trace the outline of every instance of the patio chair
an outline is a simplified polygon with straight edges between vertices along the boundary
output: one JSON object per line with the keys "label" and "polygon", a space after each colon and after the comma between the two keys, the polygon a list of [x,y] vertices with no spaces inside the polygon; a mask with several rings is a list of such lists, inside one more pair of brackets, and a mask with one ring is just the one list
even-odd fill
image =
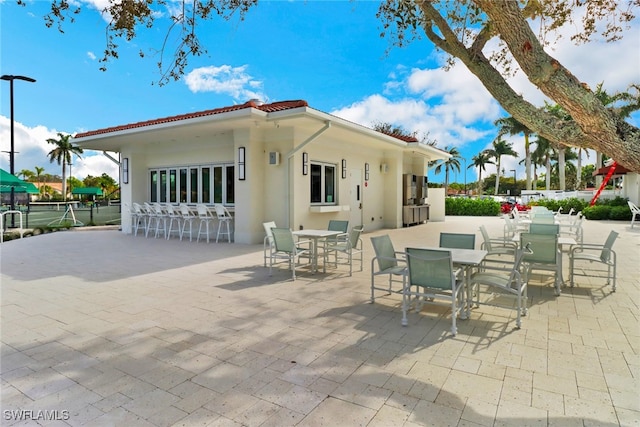
{"label": "patio chair", "polygon": [[[404,287],[405,277],[407,272],[405,252],[395,250],[389,234],[370,238],[375,254],[371,261],[371,303],[375,302],[374,291],[386,291],[388,296],[391,292],[401,293]],[[388,275],[388,287],[377,287],[375,284],[375,277],[381,275]],[[393,283],[402,283],[402,287],[398,290],[392,290]],[[399,275],[402,280],[395,280]]]}
{"label": "patio chair", "polygon": [[166,214],[169,220],[166,235],[166,239],[169,239],[173,230],[173,225],[175,221],[176,227],[176,231],[180,239],[182,238],[182,231],[181,226],[182,216],[176,207],[170,204],[165,206],[166,210]]}
{"label": "patio chair", "polygon": [[168,213],[165,206],[164,206],[159,203],[153,203],[152,206],[155,212],[154,219],[155,217],[155,233],[154,238],[157,238],[161,232],[165,238],[167,235],[167,225]]}
{"label": "patio chair", "polygon": [[[200,238],[201,234],[206,234],[206,240],[208,244],[210,240],[209,224],[213,221],[213,217],[210,213],[206,205],[202,204],[197,204],[196,207],[197,213],[197,217],[200,221],[198,230],[197,241],[198,243]],[[202,231],[203,225],[205,228],[205,232]]]}
{"label": "patio chair", "polygon": [[542,234],[559,235],[560,230],[560,226],[557,224],[535,223],[535,222],[529,225],[529,233],[534,234]]}
{"label": "patio chair", "polygon": [[[475,288],[476,301],[476,305],[486,305],[516,310],[517,314],[516,321],[516,326],[519,330],[521,326],[521,316],[526,316],[527,312],[527,282],[522,280],[520,272],[520,266],[525,253],[532,254],[529,244],[523,249],[519,249],[515,250],[514,265],[510,268],[503,268],[495,266],[487,267],[471,275],[468,284],[467,294],[470,298],[471,292],[471,288]],[[480,294],[490,295],[492,300],[496,295],[501,296],[506,296],[515,297],[516,301],[516,307],[496,303],[490,300],[480,300]]]}
{"label": "patio chair", "polygon": [[[216,243],[218,243],[220,235],[227,236],[228,242],[231,243],[231,223],[233,220],[233,218],[227,209],[223,205],[219,204],[215,204],[214,207],[216,214],[218,222],[218,228],[216,238]],[[226,227],[226,233],[223,228],[223,227]]]}
{"label": "patio chair", "polygon": [[631,228],[635,227],[634,226],[634,223],[637,217],[640,217],[640,208],[630,201],[627,201],[628,205],[631,211],[632,216],[631,221]]}
{"label": "patio chair", "polygon": [[506,254],[509,259],[508,263],[513,263],[515,259],[517,244],[512,239],[496,238],[491,238],[488,233],[485,226],[481,224],[480,229],[483,239],[480,248],[487,251],[487,255],[483,264],[484,265],[488,262],[506,262],[502,259],[494,258],[496,257],[502,257]]}
{"label": "patio chair", "polygon": [[583,226],[585,219],[581,212],[577,212],[579,213],[574,217],[575,219],[560,224],[560,234],[564,236],[573,237],[579,244],[583,243]]}
{"label": "patio chair", "polygon": [[582,273],[577,273],[575,265],[576,261],[588,261],[590,266],[594,263],[602,264],[607,267],[606,273],[607,285],[612,284],[612,292],[616,292],[616,254],[612,247],[619,234],[615,231],[611,231],[604,244],[581,244],[571,245],[569,252],[569,264],[570,286],[574,287],[574,276],[597,277],[603,277],[602,270],[584,267],[579,269]]}
{"label": "patio chair", "polygon": [[446,232],[441,232],[439,239],[439,247],[443,248],[460,249],[475,249],[475,234],[450,233]]}
{"label": "patio chair", "polygon": [[[329,220],[328,227],[327,225],[327,230],[332,231],[337,231],[343,234],[349,233],[348,232],[349,221],[343,220]],[[337,237],[332,237],[324,239],[320,242],[320,247],[324,250],[328,244],[331,244],[337,242]]]}
{"label": "patio chair", "polygon": [[523,259],[525,274],[525,280],[528,284],[532,270],[548,270],[554,272],[554,286],[556,295],[560,295],[561,291],[562,277],[562,255],[558,247],[558,235],[521,233],[520,238],[520,247],[529,247],[532,253],[525,253]]}
{"label": "patio chair", "polygon": [[[263,250],[264,266],[266,267],[267,263],[267,259],[271,257],[274,249],[273,236],[271,229],[277,227],[276,223],[273,221],[263,223],[263,227],[265,231],[265,236],[263,242]],[[267,251],[268,250],[269,254],[267,257]]]}
{"label": "patio chair", "polygon": [[145,233],[145,237],[148,237],[149,233],[152,229],[154,230],[157,226],[157,224],[160,220],[154,207],[154,206],[147,202],[144,202],[143,208],[146,216],[147,217],[147,221]]}
{"label": "patio chair", "polygon": [[423,304],[440,305],[446,305],[451,307],[451,314],[452,320],[451,333],[455,336],[457,332],[456,319],[464,308],[464,283],[462,270],[454,270],[450,251],[413,248],[406,248],[408,270],[407,280],[404,287],[402,308],[403,314],[401,323],[404,327],[408,325],[407,312],[413,299],[417,313],[421,311]]}
{"label": "patio chair", "polygon": [[134,236],[137,236],[137,233],[141,225],[144,233],[146,234],[148,219],[147,213],[143,207],[138,203],[133,202],[132,207],[132,211],[131,215],[133,231]]}
{"label": "patio chair", "polygon": [[179,204],[179,211],[182,218],[182,227],[180,235],[180,241],[183,238],[185,231],[187,223],[189,224],[189,233],[190,241],[192,241],[193,221],[199,218],[195,215],[193,213],[189,206],[185,204]]}
{"label": "patio chair", "polygon": [[[359,255],[360,265],[360,271],[363,271],[363,252],[362,243],[360,236],[364,228],[362,225],[351,229],[350,233],[346,233],[337,237],[334,241],[327,242],[325,246],[325,264],[333,251],[334,257],[334,263],[337,267],[338,262],[349,266],[349,275],[352,276],[353,260],[354,255]],[[346,260],[341,261],[341,254],[345,256]]]}
{"label": "patio chair", "polygon": [[505,222],[503,229],[503,235],[505,240],[514,237],[517,233],[524,232],[528,231],[528,225],[523,223],[516,223],[510,218],[508,214],[503,214],[502,217]]}
{"label": "patio chair", "polygon": [[295,242],[294,237],[291,230],[286,228],[271,228],[274,245],[274,249],[270,256],[269,271],[269,275],[272,275],[273,264],[278,262],[274,260],[280,259],[285,261],[289,264],[289,268],[292,272],[292,279],[296,281],[296,270],[301,257],[311,257],[312,252],[311,247],[311,241],[307,240]]}

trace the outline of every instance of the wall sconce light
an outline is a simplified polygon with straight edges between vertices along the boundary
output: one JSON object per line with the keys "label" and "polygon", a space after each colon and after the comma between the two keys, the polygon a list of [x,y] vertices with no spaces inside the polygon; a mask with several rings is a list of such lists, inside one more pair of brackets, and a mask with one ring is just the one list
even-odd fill
{"label": "wall sconce light", "polygon": [[347,171],[346,167],[347,167],[346,159],[342,159],[341,163],[342,171],[342,179],[346,179],[347,175]]}
{"label": "wall sconce light", "polygon": [[369,174],[370,170],[369,163],[365,163],[365,181],[368,181],[369,179]]}
{"label": "wall sconce light", "polygon": [[307,152],[303,152],[302,155],[302,173],[303,175],[307,175],[308,173],[308,154]]}
{"label": "wall sconce light", "polygon": [[246,151],[245,147],[239,147],[238,150],[238,176],[239,180],[244,181],[246,178],[246,170],[245,157]]}
{"label": "wall sconce light", "polygon": [[122,179],[124,184],[128,184],[129,182],[129,159],[127,158],[123,158],[122,163]]}
{"label": "wall sconce light", "polygon": [[380,166],[380,169],[381,173],[386,174],[388,172],[389,168],[388,164],[384,163],[383,162]]}

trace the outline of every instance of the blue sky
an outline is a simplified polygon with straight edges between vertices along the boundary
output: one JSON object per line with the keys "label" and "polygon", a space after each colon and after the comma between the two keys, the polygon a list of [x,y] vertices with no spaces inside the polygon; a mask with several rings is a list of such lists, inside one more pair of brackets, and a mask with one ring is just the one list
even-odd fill
{"label": "blue sky", "polygon": [[[60,166],[50,163],[46,155],[52,148],[46,141],[60,132],[74,134],[78,132],[242,103],[256,96],[270,102],[303,98],[312,107],[367,126],[377,122],[388,122],[437,140],[440,147],[456,145],[469,165],[473,156],[490,145],[496,134],[493,121],[506,115],[475,77],[460,65],[447,72],[441,68],[443,57],[425,40],[416,41],[406,48],[391,47],[388,39],[380,39],[381,23],[376,17],[378,2],[318,1],[300,2],[264,1],[249,11],[244,22],[216,20],[202,24],[199,35],[209,54],[191,59],[183,79],[161,87],[155,84],[159,78],[154,51],[160,48],[169,22],[161,18],[152,30],[140,30],[138,38],[129,43],[120,41],[120,59],[109,63],[107,72],[99,71],[98,59],[105,47],[105,19],[98,11],[107,0],[80,1],[82,12],[73,24],[66,22],[63,35],[54,28],[46,28],[42,19],[50,2],[27,0],[27,7],[17,6],[14,0],[0,0],[0,73],[29,76],[37,83],[15,81],[14,88],[16,171],[45,167],[48,173],[61,174]],[[609,92],[626,89],[631,82],[640,82],[640,23],[636,21],[621,43],[607,44],[599,42],[577,47],[562,39],[550,53],[593,89],[601,81]],[[74,159],[72,174],[80,178],[105,172],[117,178],[116,166],[100,153],[88,152],[80,159]],[[9,151],[9,83],[3,80],[0,84],[0,131],[2,151]],[[510,81],[513,87],[539,106],[545,98],[519,74]],[[517,164],[521,159],[503,158],[505,170],[517,169],[518,179],[524,179],[523,167]],[[508,138],[518,152],[523,153],[523,137]],[[8,154],[1,153],[0,167],[9,170]],[[465,176],[468,182],[475,181],[477,171],[469,168]],[[463,172],[450,177],[452,181],[465,182]],[[430,175],[434,182],[444,182],[444,174]],[[635,115],[632,121],[638,126],[640,117]],[[488,166],[487,174],[495,172],[494,166]],[[145,51],[146,58],[140,58],[139,50]]]}

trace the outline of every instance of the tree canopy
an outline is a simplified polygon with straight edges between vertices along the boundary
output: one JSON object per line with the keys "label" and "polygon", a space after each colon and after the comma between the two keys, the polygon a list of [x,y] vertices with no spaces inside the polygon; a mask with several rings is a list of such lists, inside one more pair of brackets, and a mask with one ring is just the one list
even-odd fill
{"label": "tree canopy", "polygon": [[[459,61],[471,71],[510,115],[533,132],[555,144],[594,149],[610,156],[631,170],[640,171],[640,129],[626,121],[618,111],[603,104],[594,91],[572,74],[564,65],[545,50],[563,27],[576,28],[571,40],[579,44],[598,36],[611,43],[620,39],[635,16],[640,0],[594,0],[586,1],[564,0],[433,0],[383,0],[380,5],[378,15],[382,23],[382,36],[389,36],[397,46],[406,44],[423,35],[439,49],[450,55],[449,67]],[[171,8],[172,31],[179,31],[181,42],[166,62],[162,56],[158,63],[161,73],[160,85],[183,76],[189,57],[207,52],[198,37],[203,22],[218,16],[226,20],[237,14],[242,18],[249,9],[258,4],[257,0],[201,0],[197,2],[182,0]],[[112,18],[107,28],[106,47],[101,61],[103,70],[109,60],[118,58],[118,40],[132,41],[140,29],[153,27],[156,19],[155,9],[166,4],[167,0],[109,0],[103,12]],[[565,110],[571,117],[570,121],[561,120],[526,99],[509,85],[507,77],[522,71],[541,92]],[[72,0],[53,0],[51,10],[46,19],[46,25],[60,28],[65,21],[72,21],[80,10]],[[635,100],[640,99],[639,85],[633,84]],[[164,54],[165,45],[158,49]]]}

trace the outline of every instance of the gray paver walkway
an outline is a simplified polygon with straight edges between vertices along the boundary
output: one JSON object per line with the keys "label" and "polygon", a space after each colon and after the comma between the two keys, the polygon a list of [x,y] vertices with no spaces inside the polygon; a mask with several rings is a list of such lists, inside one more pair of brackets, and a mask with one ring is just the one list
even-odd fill
{"label": "gray paver walkway", "polygon": [[437,245],[439,231],[476,232],[483,222],[491,235],[502,234],[501,218],[447,217],[446,221],[397,230],[384,230],[364,234],[365,257],[364,270],[349,277],[344,267],[313,275],[303,269],[294,283],[282,267],[271,278],[262,264],[262,245],[211,244],[128,236],[115,231],[61,232],[1,244],[1,387],[2,425],[177,426],[363,426],[640,425],[640,311],[640,228],[630,229],[628,223],[588,221],[585,226],[585,242],[602,243],[612,228],[621,233],[614,247],[619,257],[618,291],[613,295],[601,280],[583,279],[557,297],[546,275],[535,275],[529,289],[530,310],[520,330],[515,329],[514,311],[482,306],[473,310],[470,320],[460,320],[458,336],[449,336],[450,317],[446,310],[426,306],[420,314],[410,313],[408,327],[401,327],[400,296],[379,294],[375,304],[369,304],[370,236],[390,233],[397,250],[409,245]]}

